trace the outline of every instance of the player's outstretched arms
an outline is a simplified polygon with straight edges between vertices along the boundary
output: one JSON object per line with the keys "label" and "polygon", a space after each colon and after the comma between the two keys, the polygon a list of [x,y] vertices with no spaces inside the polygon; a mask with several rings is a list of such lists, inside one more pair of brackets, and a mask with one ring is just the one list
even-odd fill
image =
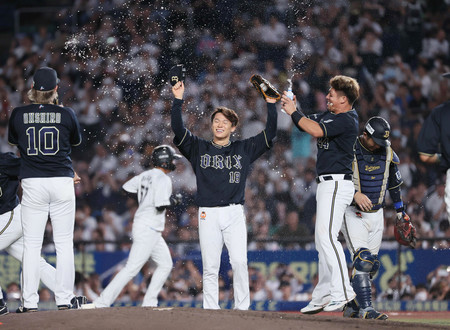
{"label": "player's outstretched arms", "polygon": [[182,100],[183,98],[185,88],[184,85],[183,81],[179,81],[172,87],[172,91],[176,99],[178,99]]}

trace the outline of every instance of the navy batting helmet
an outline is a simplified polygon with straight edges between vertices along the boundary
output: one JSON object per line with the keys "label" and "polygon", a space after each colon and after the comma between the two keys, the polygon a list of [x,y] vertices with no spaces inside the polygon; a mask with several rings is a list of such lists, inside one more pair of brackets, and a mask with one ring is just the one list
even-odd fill
{"label": "navy batting helmet", "polygon": [[175,151],[171,146],[167,145],[160,145],[155,148],[152,153],[151,159],[154,167],[159,167],[170,170],[171,171],[175,170],[176,166],[173,162],[174,159],[178,159],[182,157],[182,156],[178,154],[177,155]]}
{"label": "navy batting helmet", "polygon": [[389,137],[390,135],[390,126],[388,122],[384,118],[377,116],[370,118],[367,122],[365,126],[365,131],[374,141],[377,145],[386,147],[390,145]]}

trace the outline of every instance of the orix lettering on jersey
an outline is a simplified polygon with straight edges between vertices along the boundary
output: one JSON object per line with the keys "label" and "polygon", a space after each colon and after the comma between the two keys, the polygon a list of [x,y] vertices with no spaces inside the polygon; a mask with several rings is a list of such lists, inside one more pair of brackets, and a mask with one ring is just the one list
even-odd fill
{"label": "orix lettering on jersey", "polygon": [[230,169],[234,168],[239,170],[242,169],[241,160],[242,156],[238,155],[228,156],[225,157],[221,155],[213,155],[205,154],[200,156],[200,166],[205,169],[211,167],[215,169]]}
{"label": "orix lettering on jersey", "polygon": [[49,112],[42,112],[38,113],[23,113],[23,123],[26,124],[35,124],[33,123],[48,124],[61,123],[61,113]]}

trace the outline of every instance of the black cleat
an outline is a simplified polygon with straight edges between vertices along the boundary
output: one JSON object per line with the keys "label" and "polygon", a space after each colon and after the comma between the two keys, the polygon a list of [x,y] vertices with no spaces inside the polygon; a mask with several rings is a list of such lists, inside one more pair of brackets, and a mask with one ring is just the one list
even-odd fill
{"label": "black cleat", "polygon": [[0,315],[5,315],[9,313],[9,311],[6,304],[3,299],[0,299]]}
{"label": "black cleat", "polygon": [[27,308],[23,306],[20,306],[16,311],[16,313],[25,313],[32,312],[36,312],[39,310],[36,308]]}
{"label": "black cleat", "polygon": [[71,299],[70,304],[57,305],[59,311],[60,310],[77,309],[81,309],[81,305],[87,304],[87,298],[84,296],[76,296]]}

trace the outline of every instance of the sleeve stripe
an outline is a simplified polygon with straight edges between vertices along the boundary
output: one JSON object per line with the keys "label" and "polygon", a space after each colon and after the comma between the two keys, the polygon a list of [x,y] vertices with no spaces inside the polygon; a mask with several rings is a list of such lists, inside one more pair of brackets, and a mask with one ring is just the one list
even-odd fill
{"label": "sleeve stripe", "polygon": [[418,153],[423,155],[428,156],[430,157],[435,155],[435,153],[429,154],[431,153],[419,152]]}
{"label": "sleeve stripe", "polygon": [[327,131],[325,125],[323,123],[319,123],[319,124],[322,128],[324,133],[324,137],[327,137]]}
{"label": "sleeve stripe", "polygon": [[388,190],[391,190],[401,186],[403,183],[403,181],[402,181],[396,186],[388,188]]}
{"label": "sleeve stripe", "polygon": [[266,144],[269,149],[270,149],[270,146],[268,142],[265,130],[263,130],[263,132]]}
{"label": "sleeve stripe", "polygon": [[186,127],[185,129],[185,133],[182,139],[179,144],[176,145],[179,146],[183,143],[183,142],[186,137],[188,131]]}

